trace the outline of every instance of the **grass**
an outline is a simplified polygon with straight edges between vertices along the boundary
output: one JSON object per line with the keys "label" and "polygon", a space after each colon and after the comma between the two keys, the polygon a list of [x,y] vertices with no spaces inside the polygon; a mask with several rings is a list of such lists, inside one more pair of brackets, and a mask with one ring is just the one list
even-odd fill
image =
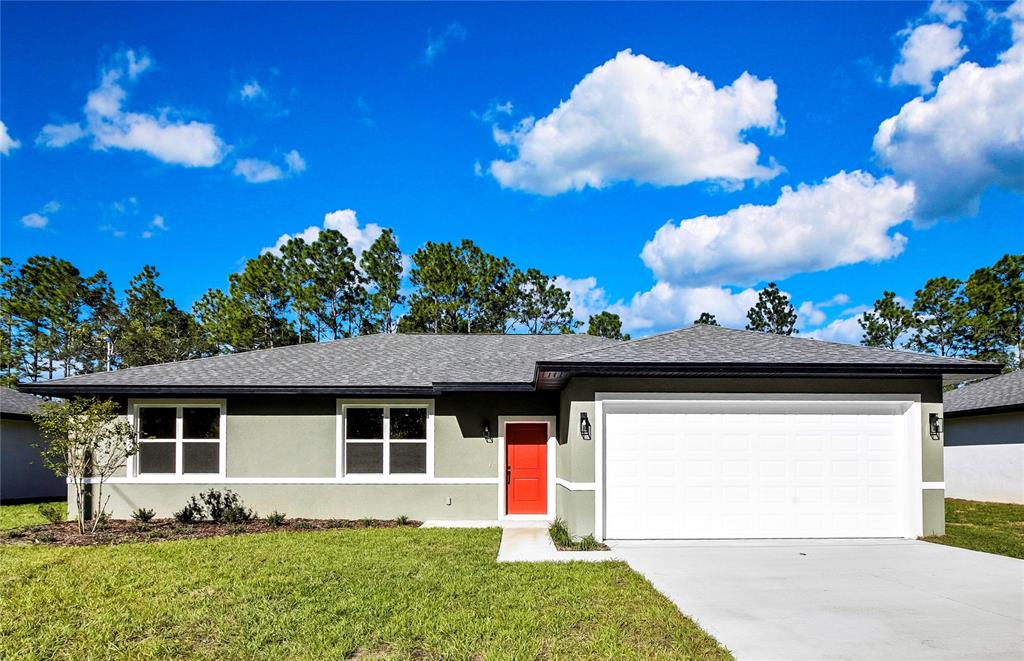
{"label": "grass", "polygon": [[264,659],[291,658],[667,658],[730,659],[729,653],[623,563],[582,563],[496,564],[495,559],[501,531],[390,528],[274,533],[182,541],[85,548],[5,547],[0,554],[0,658],[32,659],[129,657],[133,658]]}
{"label": "grass", "polygon": [[4,530],[34,525],[45,524],[49,522],[39,513],[37,502],[32,504],[10,505],[6,505],[0,506],[0,530]]}
{"label": "grass", "polygon": [[925,537],[927,541],[1012,557],[1024,560],[1024,505],[984,502],[954,499],[946,499],[945,505],[946,519],[946,534],[941,536]]}

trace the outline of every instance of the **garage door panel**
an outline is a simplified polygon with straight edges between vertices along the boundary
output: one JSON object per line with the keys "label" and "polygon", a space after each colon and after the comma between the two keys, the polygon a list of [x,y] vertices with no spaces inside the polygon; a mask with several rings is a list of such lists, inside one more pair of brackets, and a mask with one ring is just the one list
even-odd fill
{"label": "garage door panel", "polygon": [[605,418],[605,537],[616,538],[869,537],[901,536],[905,533],[906,471],[907,444],[901,416],[890,413],[812,413],[809,405],[799,413],[789,414],[727,412],[723,413],[608,413]]}

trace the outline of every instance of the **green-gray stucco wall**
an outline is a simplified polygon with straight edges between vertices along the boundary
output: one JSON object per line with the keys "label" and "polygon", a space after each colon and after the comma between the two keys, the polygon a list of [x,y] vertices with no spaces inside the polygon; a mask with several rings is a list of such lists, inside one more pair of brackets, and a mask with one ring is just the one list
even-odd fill
{"label": "green-gray stucco wall", "polygon": [[226,458],[226,477],[333,477],[335,473],[336,431],[336,403],[334,398],[324,397],[279,398],[265,397],[247,397],[227,399]]}
{"label": "green-gray stucco wall", "polygon": [[[418,520],[432,519],[449,520],[495,520],[497,505],[497,490],[495,484],[410,484],[230,484],[225,487],[237,493],[246,505],[262,516],[276,510],[290,517],[355,519],[365,517],[389,519],[402,514]],[[150,508],[161,518],[169,517],[184,506],[191,496],[218,486],[207,484],[120,484],[105,484],[103,492],[104,501],[109,495],[108,510],[114,518],[128,518],[136,508]],[[70,517],[77,516],[73,488],[69,492]]]}

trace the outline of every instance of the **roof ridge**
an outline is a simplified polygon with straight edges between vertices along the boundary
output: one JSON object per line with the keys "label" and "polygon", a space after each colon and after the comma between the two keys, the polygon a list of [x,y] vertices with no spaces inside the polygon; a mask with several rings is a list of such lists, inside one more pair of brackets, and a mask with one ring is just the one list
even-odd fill
{"label": "roof ridge", "polygon": [[664,336],[688,330],[693,326],[689,327],[675,329],[651,335],[629,340],[615,340],[612,338],[605,338],[616,342],[613,344],[594,348],[565,355],[555,359],[559,360],[607,350],[620,348],[627,345],[631,345]]}

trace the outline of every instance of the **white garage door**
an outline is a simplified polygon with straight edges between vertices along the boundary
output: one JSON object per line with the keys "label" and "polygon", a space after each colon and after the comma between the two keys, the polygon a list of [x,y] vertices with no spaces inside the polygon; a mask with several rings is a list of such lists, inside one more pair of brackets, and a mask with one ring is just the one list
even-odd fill
{"label": "white garage door", "polygon": [[898,403],[750,402],[653,403],[605,408],[605,538],[613,539],[807,538],[850,537],[897,537],[910,535],[909,456],[907,409]]}

